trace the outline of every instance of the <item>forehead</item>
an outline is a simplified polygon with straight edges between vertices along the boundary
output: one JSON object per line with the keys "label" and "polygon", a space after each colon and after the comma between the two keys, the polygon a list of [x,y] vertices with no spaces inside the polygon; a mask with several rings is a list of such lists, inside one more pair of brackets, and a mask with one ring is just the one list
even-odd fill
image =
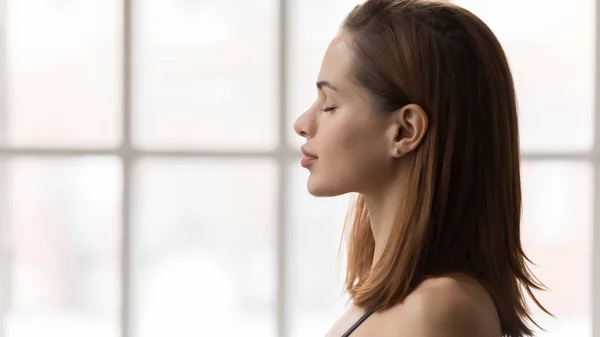
{"label": "forehead", "polygon": [[348,38],[347,33],[341,33],[332,40],[327,49],[323,58],[318,78],[318,81],[326,81],[331,82],[334,86],[338,87],[342,90],[346,87],[350,86],[350,64],[352,53],[348,45]]}

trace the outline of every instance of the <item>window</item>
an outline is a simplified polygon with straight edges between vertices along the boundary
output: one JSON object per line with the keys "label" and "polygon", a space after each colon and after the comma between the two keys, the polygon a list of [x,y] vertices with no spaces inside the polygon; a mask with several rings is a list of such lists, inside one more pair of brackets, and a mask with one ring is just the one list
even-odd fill
{"label": "window", "polygon": [[[360,0],[207,0],[1,0],[5,39],[0,39],[0,315],[0,337],[31,337],[35,336],[148,337],[184,335],[289,337],[323,335],[341,312],[346,300],[342,292],[344,261],[337,251],[349,198],[315,199],[305,191],[307,172],[298,166],[300,138],[293,133],[292,122],[315,98],[314,83],[324,51],[344,17]],[[593,227],[598,221],[600,159],[595,135],[600,126],[596,114],[596,2],[588,0],[568,5],[562,0],[503,1],[457,0],[488,23],[504,45],[514,73],[520,104],[524,200],[523,239],[526,250],[537,266],[532,270],[553,290],[539,297],[558,318],[554,320],[535,312],[548,332],[537,334],[544,337],[591,336],[600,314],[595,288],[593,257],[597,255]]]}

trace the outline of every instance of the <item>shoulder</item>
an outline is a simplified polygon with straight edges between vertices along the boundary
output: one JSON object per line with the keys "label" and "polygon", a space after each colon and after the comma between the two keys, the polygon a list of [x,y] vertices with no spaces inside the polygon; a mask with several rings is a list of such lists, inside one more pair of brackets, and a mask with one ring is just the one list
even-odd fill
{"label": "shoulder", "polygon": [[405,337],[409,331],[411,337],[477,337],[500,336],[500,326],[495,306],[485,290],[473,280],[450,277],[442,277],[424,281],[403,303],[397,313],[402,323],[397,335],[392,337]]}

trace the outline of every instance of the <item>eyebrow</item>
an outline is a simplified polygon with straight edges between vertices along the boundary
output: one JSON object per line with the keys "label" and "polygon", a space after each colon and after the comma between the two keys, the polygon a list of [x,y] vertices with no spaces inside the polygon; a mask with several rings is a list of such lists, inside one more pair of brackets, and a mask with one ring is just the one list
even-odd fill
{"label": "eyebrow", "polygon": [[324,87],[327,87],[335,91],[337,91],[337,87],[336,89],[330,82],[326,81],[318,81],[316,84],[317,88],[321,90],[323,90]]}

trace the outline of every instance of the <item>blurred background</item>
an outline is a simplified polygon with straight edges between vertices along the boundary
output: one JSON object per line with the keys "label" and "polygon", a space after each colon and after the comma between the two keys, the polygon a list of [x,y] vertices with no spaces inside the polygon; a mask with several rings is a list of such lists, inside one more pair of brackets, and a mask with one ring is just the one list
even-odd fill
{"label": "blurred background", "polygon": [[[120,337],[209,336],[294,337],[323,336],[342,311],[346,300],[341,290],[344,261],[336,255],[348,198],[314,199],[305,190],[307,171],[299,166],[301,138],[292,131],[293,120],[311,104],[317,92],[314,85],[323,52],[344,17],[359,0],[0,0],[0,309],[0,337]],[[557,319],[535,313],[547,337],[600,336],[600,258],[600,235],[592,230],[600,221],[600,185],[594,177],[600,174],[600,119],[596,118],[599,93],[597,4],[592,0],[456,0],[488,23],[504,45],[515,76],[520,108],[524,195],[523,239],[526,251],[537,266],[532,268],[552,292],[538,294]]]}

